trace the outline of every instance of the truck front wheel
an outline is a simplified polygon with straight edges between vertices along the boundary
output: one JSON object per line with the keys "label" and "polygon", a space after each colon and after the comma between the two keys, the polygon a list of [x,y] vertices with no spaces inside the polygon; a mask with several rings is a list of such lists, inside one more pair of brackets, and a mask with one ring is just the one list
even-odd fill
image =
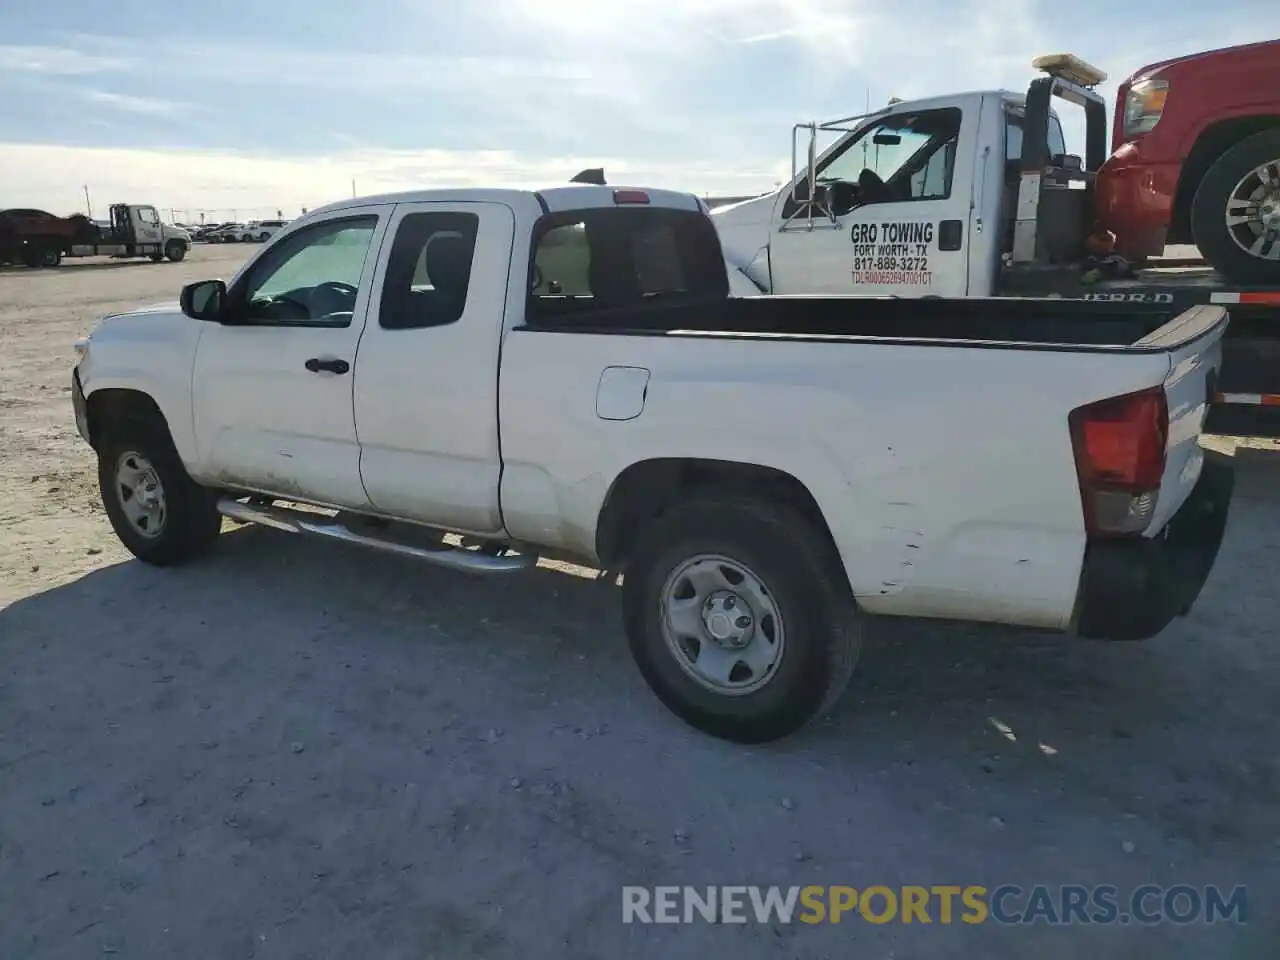
{"label": "truck front wheel", "polygon": [[214,495],[189,477],[167,432],[157,425],[141,420],[127,420],[111,426],[108,434],[98,446],[98,473],[101,498],[112,527],[123,545],[139,560],[157,566],[177,565],[203,555],[211,548],[220,531],[221,518],[216,509]]}
{"label": "truck front wheel", "polygon": [[185,258],[186,252],[186,246],[182,243],[178,241],[170,241],[165,248],[165,256],[172,262],[180,262]]}
{"label": "truck front wheel", "polygon": [[624,572],[623,601],[627,635],[634,658],[647,683],[666,706],[690,725],[716,736],[743,743],[765,742],[787,736],[833,705],[847,686],[859,651],[859,626],[852,598],[830,544],[802,513],[764,500],[743,498],[726,500],[698,499],[675,507],[649,526]]}
{"label": "truck front wheel", "polygon": [[1280,128],[1255,134],[1241,141],[1222,155],[1205,174],[1193,201],[1192,214],[1193,239],[1207,261],[1233,282],[1252,284],[1280,284]]}

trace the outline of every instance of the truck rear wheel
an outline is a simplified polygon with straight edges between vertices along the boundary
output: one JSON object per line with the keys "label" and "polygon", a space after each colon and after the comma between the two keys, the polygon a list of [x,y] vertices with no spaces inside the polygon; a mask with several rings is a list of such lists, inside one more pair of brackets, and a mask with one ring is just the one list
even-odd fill
{"label": "truck rear wheel", "polygon": [[186,252],[186,248],[184,244],[178,241],[170,241],[165,248],[165,256],[172,262],[180,262],[185,258]]}
{"label": "truck rear wheel", "polygon": [[98,475],[102,502],[113,529],[124,546],[141,561],[158,566],[177,565],[208,553],[220,532],[221,518],[216,509],[214,495],[189,477],[167,432],[161,426],[140,420],[126,420],[111,426],[107,435],[98,446]]}
{"label": "truck rear wheel", "polygon": [[742,498],[726,500],[699,499],[676,506],[649,527],[626,569],[623,590],[624,615],[630,648],[643,677],[660,700],[687,723],[712,735],[743,743],[767,742],[792,734],[835,703],[848,685],[859,650],[859,625],[852,597],[827,540],[800,512],[762,500]]}
{"label": "truck rear wheel", "polygon": [[43,244],[31,243],[24,248],[22,258],[25,265],[32,268],[50,268],[59,266],[62,258],[62,251],[58,246],[51,244]]}
{"label": "truck rear wheel", "polygon": [[1195,195],[1192,210],[1193,239],[1207,261],[1233,282],[1267,284],[1280,283],[1280,130],[1274,129],[1255,134],[1241,141],[1221,156],[1206,173]]}

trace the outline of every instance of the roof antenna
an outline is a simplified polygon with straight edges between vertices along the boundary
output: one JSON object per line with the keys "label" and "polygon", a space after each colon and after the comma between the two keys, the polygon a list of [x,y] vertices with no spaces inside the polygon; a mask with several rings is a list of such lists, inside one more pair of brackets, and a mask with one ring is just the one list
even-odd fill
{"label": "roof antenna", "polygon": [[606,185],[605,175],[603,168],[589,168],[581,171],[570,180],[571,183],[576,183],[598,185]]}

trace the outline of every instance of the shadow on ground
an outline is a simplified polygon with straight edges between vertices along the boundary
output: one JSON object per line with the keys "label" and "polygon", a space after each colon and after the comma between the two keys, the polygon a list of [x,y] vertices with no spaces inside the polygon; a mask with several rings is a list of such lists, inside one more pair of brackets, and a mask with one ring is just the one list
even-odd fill
{"label": "shadow on ground", "polygon": [[[873,621],[852,691],[833,715],[784,743],[745,749],[695,734],[666,713],[644,687],[624,648],[615,586],[551,570],[487,581],[260,529],[227,533],[210,561],[172,572],[126,562],[0,610],[0,902],[5,904],[0,953],[6,957],[80,956],[110,950],[129,956],[385,957],[592,956],[957,956],[1263,956],[1278,934],[1273,912],[1280,819],[1274,602],[1280,511],[1270,479],[1243,483],[1221,561],[1193,615],[1149,644],[1098,645],[986,628]],[[1250,885],[1251,924],[1208,928],[880,926],[623,927],[621,884],[1113,884],[1124,890],[1145,882]]]}

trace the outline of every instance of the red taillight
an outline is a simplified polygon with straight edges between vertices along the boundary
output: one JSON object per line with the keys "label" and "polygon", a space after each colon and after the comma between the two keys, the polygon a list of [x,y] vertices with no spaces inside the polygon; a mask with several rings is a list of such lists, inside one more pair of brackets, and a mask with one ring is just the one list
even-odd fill
{"label": "red taillight", "polygon": [[613,195],[615,203],[619,205],[628,204],[637,204],[646,205],[650,203],[649,195],[646,192],[638,190],[622,190],[615,190]]}
{"label": "red taillight", "polygon": [[1086,530],[1091,535],[1121,535],[1141,533],[1149,523],[1154,512],[1165,468],[1169,421],[1166,394],[1161,386],[1131,394],[1107,399],[1078,408],[1070,413],[1069,424],[1082,500]]}

